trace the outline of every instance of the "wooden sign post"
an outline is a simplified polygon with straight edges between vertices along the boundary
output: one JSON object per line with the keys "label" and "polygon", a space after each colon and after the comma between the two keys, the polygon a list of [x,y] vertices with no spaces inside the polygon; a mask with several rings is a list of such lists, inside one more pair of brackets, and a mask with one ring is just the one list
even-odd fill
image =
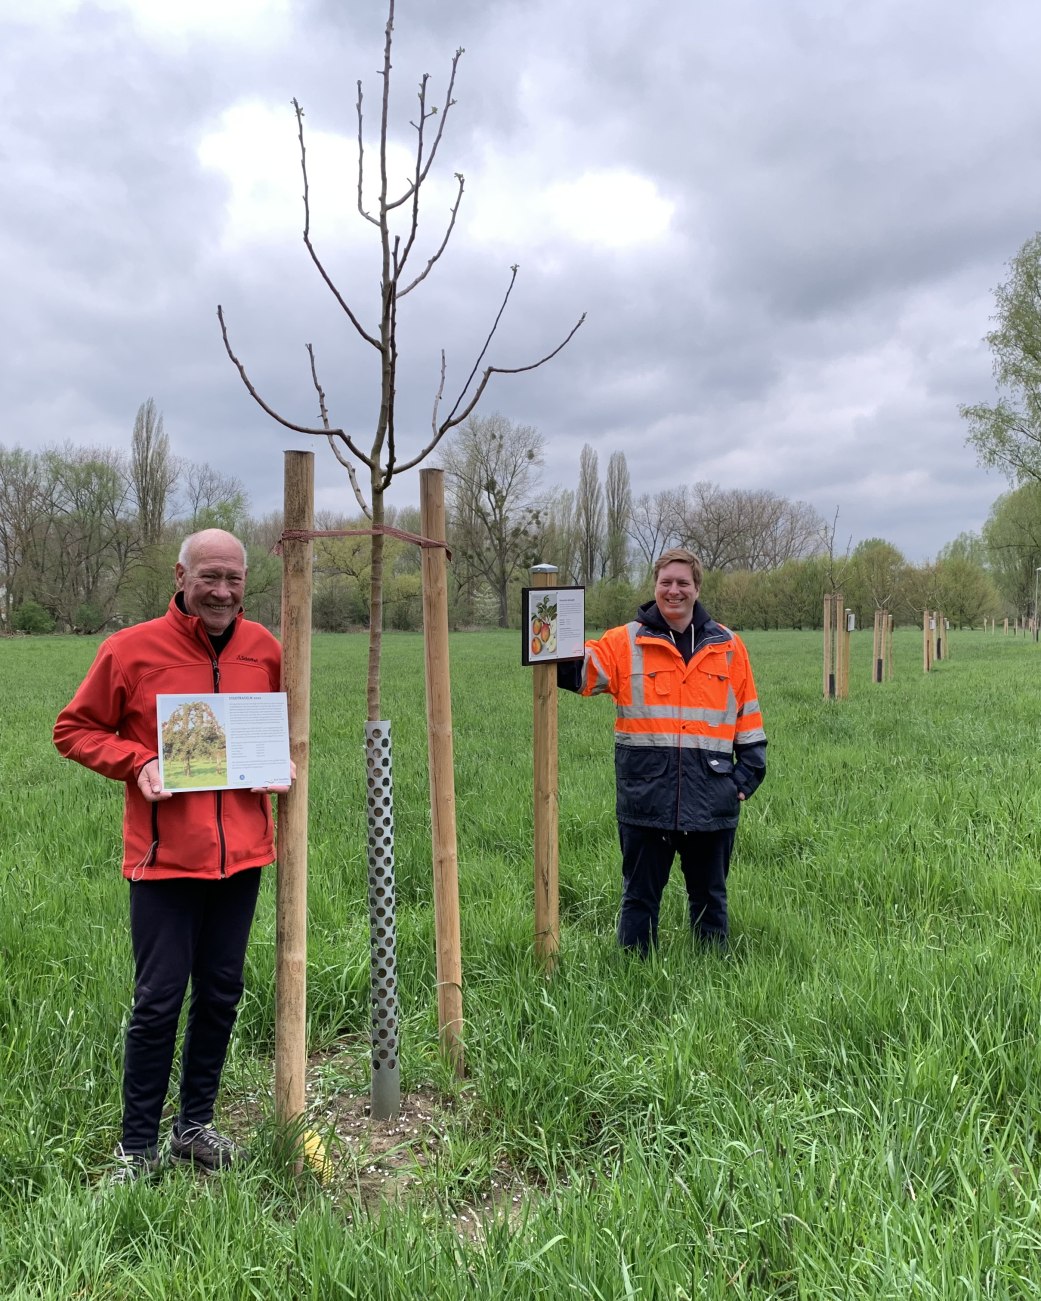
{"label": "wooden sign post", "polygon": [[[431,807],[438,1018],[441,1047],[459,1079],[465,1075],[463,1026],[461,945],[449,655],[446,551],[443,547],[424,547],[421,554],[429,772]],[[443,469],[420,470],[421,530],[425,538],[444,542],[446,534]]]}
{"label": "wooden sign post", "polygon": [[521,589],[521,664],[532,667],[534,715],[533,726],[534,786],[533,800],[535,912],[534,951],[549,973],[553,970],[559,945],[559,899],[557,674],[559,662],[584,660],[585,588],[572,585],[558,586],[551,581],[558,568],[549,564],[532,565],[533,586]]}
{"label": "wooden sign post", "polygon": [[[534,740],[534,861],[535,897],[535,954],[552,971],[559,946],[559,850],[558,833],[559,811],[558,742],[556,663],[533,665]],[[543,564],[532,567],[533,587],[549,588],[551,579],[558,571],[554,565]],[[522,630],[527,635],[526,623]]]}

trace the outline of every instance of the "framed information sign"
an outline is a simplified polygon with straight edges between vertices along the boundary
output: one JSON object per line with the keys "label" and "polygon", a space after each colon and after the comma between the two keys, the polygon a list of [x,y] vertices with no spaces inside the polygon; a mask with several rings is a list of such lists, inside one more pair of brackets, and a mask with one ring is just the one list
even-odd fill
{"label": "framed information sign", "polygon": [[578,586],[522,588],[522,635],[521,660],[523,665],[542,664],[583,658],[585,635],[584,610],[584,587]]}
{"label": "framed information sign", "polygon": [[239,789],[290,784],[290,770],[287,701],[285,692],[271,693],[232,693],[156,696],[158,734],[160,738],[159,768],[162,789],[171,791]]}

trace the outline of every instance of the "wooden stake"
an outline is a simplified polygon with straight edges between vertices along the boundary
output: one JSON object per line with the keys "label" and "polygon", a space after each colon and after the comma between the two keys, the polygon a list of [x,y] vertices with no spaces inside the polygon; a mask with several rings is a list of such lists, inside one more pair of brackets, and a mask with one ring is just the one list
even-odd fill
{"label": "wooden stake", "polygon": [[882,684],[885,674],[884,646],[885,642],[884,625],[888,617],[887,612],[881,609],[876,609],[874,616],[873,643],[872,652],[872,666],[873,682]]}
{"label": "wooden stake", "polygon": [[[276,1118],[282,1125],[294,1125],[304,1115],[306,1103],[306,985],[308,796],[311,653],[312,568],[313,541],[283,540],[283,581],[281,614],[282,686],[287,693],[290,751],[297,773],[289,792],[278,797],[276,924],[275,1087]],[[288,451],[284,452],[284,525],[287,530],[313,530],[313,452]],[[296,1158],[297,1172],[302,1168],[302,1152]]]}
{"label": "wooden stake", "polygon": [[839,622],[839,632],[837,662],[837,697],[844,699],[848,697],[849,687],[850,646],[853,617],[853,611],[842,607],[842,600],[840,596],[837,601],[836,616]]}
{"label": "wooden stake", "polygon": [[923,672],[929,672],[932,664],[932,633],[930,625],[930,612],[924,609],[923,614]]}
{"label": "wooden stake", "polygon": [[824,632],[823,642],[824,646],[823,692],[825,699],[835,699],[838,693],[838,612],[842,605],[842,598],[840,594],[827,594],[824,599],[824,610],[823,614]]}
{"label": "wooden stake", "polygon": [[[444,548],[424,548],[421,552],[430,793],[431,805],[438,1019],[441,1047],[459,1078],[465,1075],[463,1027],[461,944],[448,629],[447,565]],[[446,525],[443,470],[433,468],[420,470],[421,531],[426,538],[445,541]]]}
{"label": "wooden stake", "polygon": [[[534,729],[534,807],[535,953],[549,972],[553,969],[559,945],[559,854],[558,831],[559,805],[558,776],[558,741],[556,663],[533,665]],[[546,588],[557,572],[555,566],[541,565],[533,568],[533,586]]]}
{"label": "wooden stake", "polygon": [[893,675],[893,648],[894,614],[888,613],[884,636],[885,640],[885,657],[887,668],[887,679],[892,681]]}

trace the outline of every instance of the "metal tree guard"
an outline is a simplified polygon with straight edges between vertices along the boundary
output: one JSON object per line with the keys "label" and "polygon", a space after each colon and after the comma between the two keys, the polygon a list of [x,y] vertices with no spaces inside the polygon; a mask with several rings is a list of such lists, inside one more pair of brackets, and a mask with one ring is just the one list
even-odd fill
{"label": "metal tree guard", "polygon": [[371,1040],[371,1115],[379,1120],[397,1117],[400,1105],[400,1080],[396,954],[396,901],[394,859],[392,760],[389,721],[378,721],[365,724],[367,792],[370,936]]}

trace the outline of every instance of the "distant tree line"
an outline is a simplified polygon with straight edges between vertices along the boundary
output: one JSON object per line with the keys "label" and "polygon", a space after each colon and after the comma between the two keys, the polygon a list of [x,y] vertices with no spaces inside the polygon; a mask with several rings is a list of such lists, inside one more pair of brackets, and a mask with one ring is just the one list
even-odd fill
{"label": "distant tree line", "polygon": [[[650,594],[652,561],[667,546],[683,545],[700,554],[706,567],[703,598],[714,616],[738,628],[819,628],[825,593],[841,591],[859,626],[871,626],[875,609],[888,609],[898,622],[917,623],[925,609],[941,609],[957,625],[978,625],[985,618],[1031,614],[1041,553],[1041,483],[1032,482],[998,499],[982,535],[959,536],[929,565],[911,565],[892,544],[877,538],[839,548],[837,519],[827,523],[812,507],[765,490],[735,490],[700,481],[634,497],[624,453],[613,452],[601,477],[598,455],[589,444],[582,449],[573,486],[543,484],[544,442],[538,430],[496,415],[469,418],[441,447],[450,540],[450,617],[454,628],[519,626],[521,591],[535,562],[555,564],[560,583],[586,586],[587,624],[594,629],[627,620]],[[178,545],[185,534],[211,525],[236,531],[249,548],[248,608],[252,616],[277,628],[282,565],[271,552],[282,529],[280,513],[254,517],[240,481],[174,455],[155,403],[150,397],[138,410],[127,451],[59,445],[36,452],[0,446],[0,631],[98,633],[162,613],[169,600]],[[315,522],[323,530],[359,530],[358,535],[317,539],[314,551],[314,627],[321,631],[354,631],[368,626],[370,551],[364,517],[323,512]],[[414,630],[422,625],[420,552],[412,542],[386,537],[384,617],[389,629]],[[419,535],[418,509],[388,510],[386,523]]]}

